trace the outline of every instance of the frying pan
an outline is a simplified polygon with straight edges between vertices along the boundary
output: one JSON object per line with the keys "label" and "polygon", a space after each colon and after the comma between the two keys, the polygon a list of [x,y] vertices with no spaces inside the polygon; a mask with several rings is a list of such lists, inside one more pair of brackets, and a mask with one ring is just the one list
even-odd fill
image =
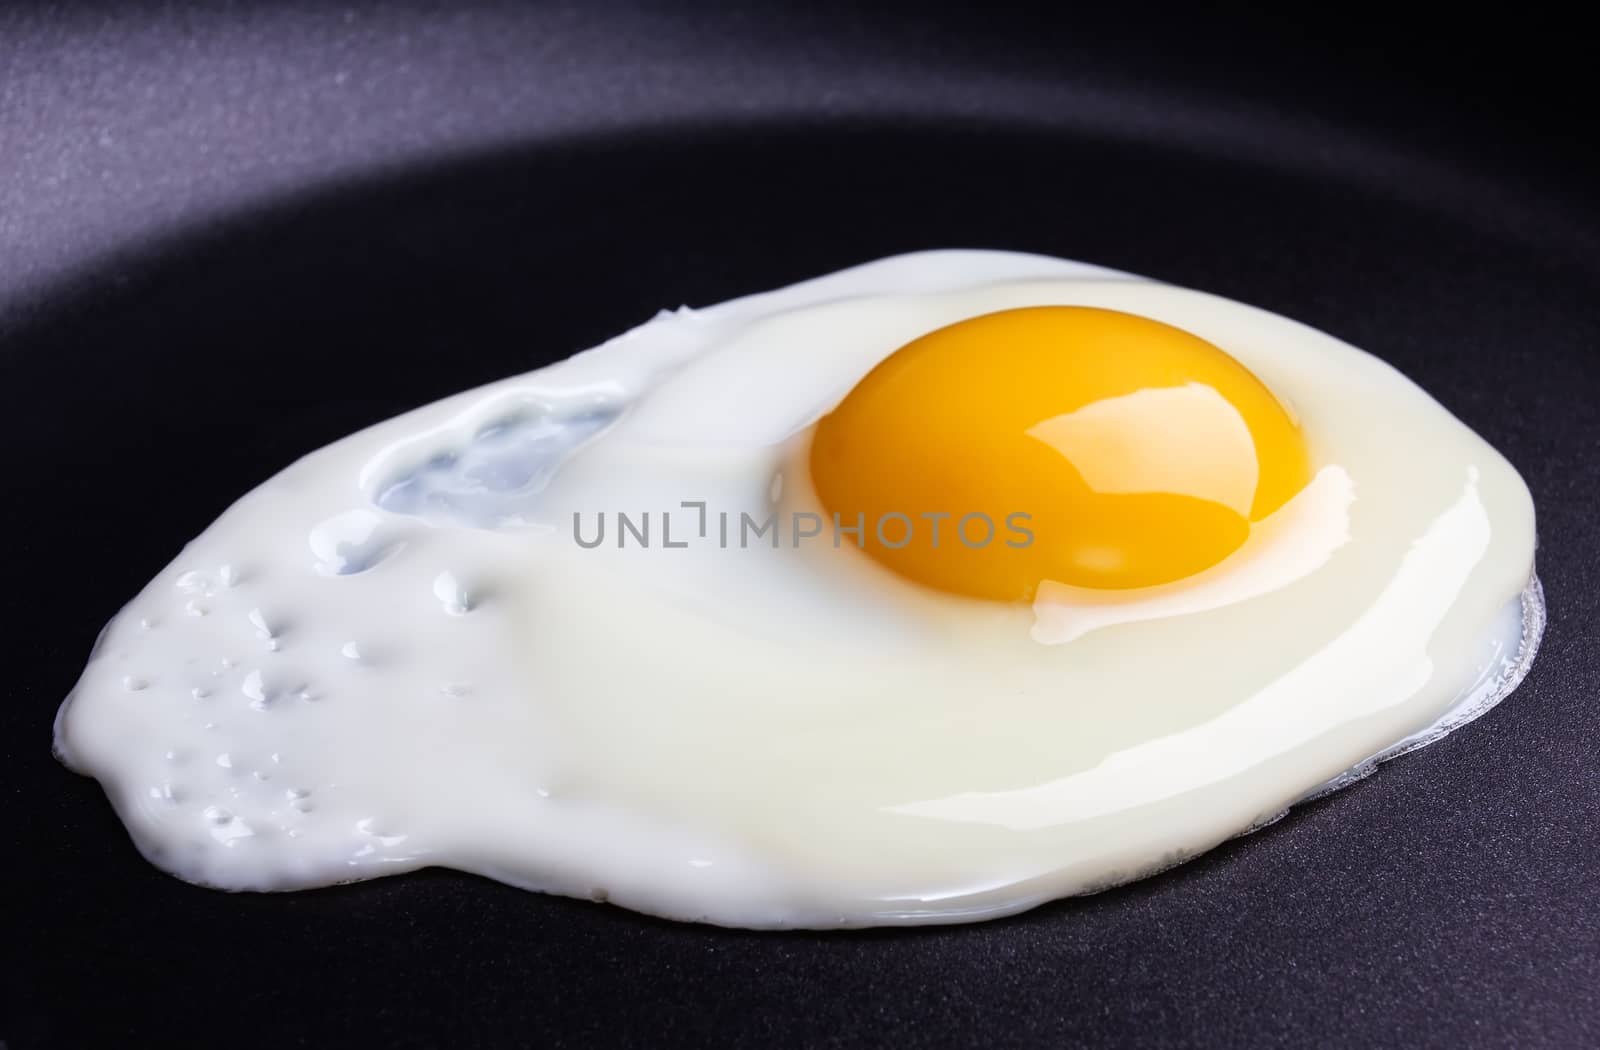
{"label": "frying pan", "polygon": [[[1600,1044],[1600,808],[1595,491],[1600,479],[1600,220],[1580,42],[1543,29],[1434,23],[1413,34],[1339,10],[1312,24],[1127,8],[1094,12],[999,7],[674,10],[647,6],[465,3],[388,5],[16,4],[0,15],[0,423],[5,435],[6,606],[3,623],[3,992],[0,1045],[704,1045],[1576,1046]],[[1389,360],[1510,457],[1535,493],[1550,624],[1534,672],[1510,700],[1470,727],[1261,832],[1152,880],[980,926],[835,933],[750,933],[668,923],[440,870],[291,895],[227,895],[182,884],[140,860],[97,787],[50,758],[50,721],[104,621],[234,498],[307,451],[413,405],[571,354],[670,306],[716,302],[894,252],[941,246],[1013,248],[1088,260],[1251,302],[1326,330]]]}

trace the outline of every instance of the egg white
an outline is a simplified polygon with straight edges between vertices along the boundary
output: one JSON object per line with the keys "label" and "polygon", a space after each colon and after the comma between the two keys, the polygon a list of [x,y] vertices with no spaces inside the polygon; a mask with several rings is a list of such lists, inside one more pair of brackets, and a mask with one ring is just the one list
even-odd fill
{"label": "egg white", "polygon": [[[290,890],[437,864],[674,917],[748,926],[828,926],[978,919],[1128,880],[1195,854],[1484,711],[1518,683],[1536,648],[1543,613],[1532,574],[1535,518],[1525,485],[1505,460],[1391,367],[1324,334],[1226,299],[1058,260],[999,252],[931,252],[894,258],[699,311],[677,310],[568,361],[447,399],[345,439],[305,458],[233,505],[112,621],[57,720],[57,749],[72,767],[99,778],[144,855],[181,878],[230,889]],[[721,548],[690,531],[695,510],[763,518],[807,485],[794,466],[808,427],[878,361],[918,335],[977,313],[1041,303],[1121,308],[1190,330],[1239,358],[1299,414],[1319,466],[1342,476],[1341,497],[1317,504],[1274,542],[1279,560],[1245,549],[1201,579],[1103,604],[1058,591],[1028,609],[932,595],[826,544]],[[653,513],[656,546],[574,543],[572,515]],[[694,543],[659,546],[663,513]]]}

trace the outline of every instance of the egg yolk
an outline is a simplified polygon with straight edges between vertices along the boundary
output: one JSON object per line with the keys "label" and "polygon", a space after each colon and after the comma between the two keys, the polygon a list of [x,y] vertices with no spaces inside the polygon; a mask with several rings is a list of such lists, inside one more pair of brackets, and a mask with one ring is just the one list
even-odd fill
{"label": "egg yolk", "polygon": [[1309,456],[1297,421],[1265,385],[1227,353],[1195,335],[1147,318],[1099,308],[1051,306],[1014,309],[971,318],[919,337],[881,362],[815,427],[809,453],[810,478],[823,509],[832,514],[835,539],[859,545],[881,564],[908,579],[957,595],[1026,602],[1045,580],[1088,588],[1126,589],[1174,582],[1214,566],[1243,544],[1252,523],[1274,512],[1307,483]]}

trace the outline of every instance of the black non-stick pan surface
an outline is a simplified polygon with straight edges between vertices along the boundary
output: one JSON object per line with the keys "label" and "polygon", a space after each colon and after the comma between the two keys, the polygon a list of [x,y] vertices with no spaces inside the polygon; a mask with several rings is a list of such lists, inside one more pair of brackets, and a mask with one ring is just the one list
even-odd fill
{"label": "black non-stick pan surface", "polygon": [[[0,870],[5,961],[0,1041],[5,1047],[634,1045],[869,1046],[1594,1046],[1600,1044],[1600,670],[1597,659],[1600,239],[1591,97],[1582,38],[1554,25],[1436,21],[1412,29],[1348,11],[1247,23],[1196,12],[913,7],[816,11],[757,4],[693,10],[577,4],[518,7],[465,1],[427,5],[11,5],[0,14],[0,507],[5,527],[0,658]],[[979,926],[833,933],[750,933],[654,921],[611,906],[538,896],[444,870],[292,895],[230,895],[184,885],[141,860],[96,785],[50,757],[51,721],[103,622],[232,500],[305,452],[408,407],[570,354],[678,303],[707,304],[895,252],[942,246],[1013,248],[1080,258],[1223,294],[1310,323],[1388,359],[1509,456],[1535,493],[1551,620],[1541,656],[1521,691],[1478,723],[1263,831],[1150,881]]]}

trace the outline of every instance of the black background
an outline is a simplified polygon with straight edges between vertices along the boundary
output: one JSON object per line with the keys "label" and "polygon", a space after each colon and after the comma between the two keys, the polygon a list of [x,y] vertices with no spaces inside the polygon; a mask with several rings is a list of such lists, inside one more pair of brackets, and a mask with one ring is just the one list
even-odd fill
{"label": "black background", "polygon": [[[11,1049],[144,1043],[247,1046],[560,1044],[957,1045],[1600,1045],[1600,807],[1595,490],[1600,480],[1600,207],[1582,40],[1557,24],[1400,23],[1342,9],[1317,21],[1253,21],[1132,7],[1089,13],[1019,7],[790,10],[756,3],[694,11],[618,5],[142,5],[17,6],[0,15],[0,413],[5,550],[0,759],[5,962],[0,1037]],[[1535,493],[1551,624],[1534,672],[1513,699],[1464,731],[1271,828],[1145,883],[981,926],[844,933],[745,933],[662,923],[610,907],[535,896],[443,870],[284,897],[225,895],[184,885],[141,862],[98,790],[49,757],[50,722],[102,622],[234,498],[306,451],[417,403],[567,355],[678,303],[705,304],[894,252],[936,246],[1009,247],[1084,259],[1218,292],[1314,324],[1392,361],[1510,457]]]}

